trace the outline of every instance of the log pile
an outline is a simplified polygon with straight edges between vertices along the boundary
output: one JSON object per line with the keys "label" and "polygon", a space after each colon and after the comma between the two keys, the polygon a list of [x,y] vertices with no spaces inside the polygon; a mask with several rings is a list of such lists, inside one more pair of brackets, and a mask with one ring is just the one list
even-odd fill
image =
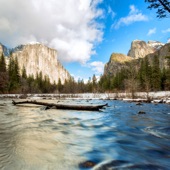
{"label": "log pile", "polygon": [[97,105],[70,105],[66,104],[50,103],[40,102],[35,100],[33,101],[30,100],[29,102],[29,100],[17,102],[13,100],[12,99],[12,103],[15,105],[26,104],[33,104],[46,106],[48,109],[53,108],[58,109],[73,110],[83,110],[94,111],[98,111],[109,104],[105,103],[107,104]]}

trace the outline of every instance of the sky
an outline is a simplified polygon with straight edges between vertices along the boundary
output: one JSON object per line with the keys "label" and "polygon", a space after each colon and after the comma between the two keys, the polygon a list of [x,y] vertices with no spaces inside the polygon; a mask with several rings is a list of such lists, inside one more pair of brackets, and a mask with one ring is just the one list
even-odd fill
{"label": "sky", "polygon": [[39,42],[57,50],[57,58],[75,79],[75,80],[82,79],[86,82],[91,77],[95,74],[97,78],[103,73],[104,65],[109,61],[110,55],[114,52],[122,53],[127,55],[129,49],[132,41],[137,39],[145,41],[154,40],[164,43],[170,42],[170,18],[158,19],[156,16],[156,10],[151,10],[147,9],[148,4],[143,0],[125,0],[123,1],[117,0],[49,0],[0,0],[0,42],[10,48],[13,48],[21,44]]}

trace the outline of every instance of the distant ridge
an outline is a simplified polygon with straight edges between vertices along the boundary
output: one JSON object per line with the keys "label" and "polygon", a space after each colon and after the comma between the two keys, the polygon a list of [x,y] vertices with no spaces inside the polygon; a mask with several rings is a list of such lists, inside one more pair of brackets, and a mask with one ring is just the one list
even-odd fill
{"label": "distant ridge", "polygon": [[131,60],[136,60],[136,64],[138,64],[138,60],[142,58],[149,57],[150,62],[152,63],[152,61],[155,55],[159,57],[160,68],[167,67],[167,63],[168,63],[166,56],[170,56],[170,43],[164,44],[158,41],[149,41],[147,42],[139,40],[135,40],[133,41],[132,41],[130,50],[129,51],[127,56],[123,54],[117,53],[112,53],[112,55],[110,57],[109,62],[105,64],[104,73],[104,75],[114,75],[121,70],[122,67],[128,67],[128,64],[126,63],[133,61]]}

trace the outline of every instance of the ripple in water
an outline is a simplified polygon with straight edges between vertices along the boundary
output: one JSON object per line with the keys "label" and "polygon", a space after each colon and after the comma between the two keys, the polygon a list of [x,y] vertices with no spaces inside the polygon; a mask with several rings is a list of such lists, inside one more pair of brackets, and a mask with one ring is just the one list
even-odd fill
{"label": "ripple in water", "polygon": [[[107,101],[110,107],[107,107],[100,112],[80,111],[58,110],[53,109],[47,110],[42,109],[42,107],[25,107],[13,106],[9,100],[4,101],[0,100],[0,169],[5,170],[67,170],[90,169],[99,170],[122,169],[168,169],[170,166],[170,145],[169,141],[170,137],[170,116],[169,114],[170,106],[162,104],[158,105],[150,104],[143,104],[142,106],[138,106],[134,103],[128,103],[120,101]],[[90,103],[101,103],[106,101],[91,100]],[[142,110],[148,114],[143,115],[139,115],[138,112]],[[82,100],[77,102],[82,103],[87,102]]]}

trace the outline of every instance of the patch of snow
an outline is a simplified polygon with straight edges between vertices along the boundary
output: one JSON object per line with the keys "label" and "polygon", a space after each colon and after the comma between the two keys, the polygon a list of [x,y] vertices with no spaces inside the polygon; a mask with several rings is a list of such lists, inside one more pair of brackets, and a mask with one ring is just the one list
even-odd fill
{"label": "patch of snow", "polygon": [[[170,99],[165,101],[167,102],[165,103],[170,104]],[[170,113],[169,112],[169,114],[170,114]]]}
{"label": "patch of snow", "polygon": [[25,45],[18,45],[18,46],[12,49],[11,52],[22,51],[22,50],[24,46]]}
{"label": "patch of snow", "polygon": [[139,99],[135,99],[125,98],[127,99],[123,99],[123,101],[134,102],[143,102],[147,101],[147,99],[143,99],[137,98]]}
{"label": "patch of snow", "polygon": [[[86,100],[99,99],[105,100],[110,99],[116,99],[128,101],[132,101],[132,100],[137,102],[142,101],[140,102],[145,101],[147,100],[147,96],[154,101],[157,102],[169,103],[170,105],[170,91],[161,91],[157,92],[149,92],[148,94],[145,92],[139,92],[135,93],[136,97],[139,97],[136,99],[131,99],[131,93],[87,93],[69,94],[27,94],[27,98],[32,99],[70,99],[76,99],[83,100],[88,99]],[[23,94],[0,94],[0,98],[7,97],[11,97],[18,98]]]}
{"label": "patch of snow", "polygon": [[148,46],[149,46],[158,50],[159,49],[163,46],[166,45],[158,41],[148,41]]}

